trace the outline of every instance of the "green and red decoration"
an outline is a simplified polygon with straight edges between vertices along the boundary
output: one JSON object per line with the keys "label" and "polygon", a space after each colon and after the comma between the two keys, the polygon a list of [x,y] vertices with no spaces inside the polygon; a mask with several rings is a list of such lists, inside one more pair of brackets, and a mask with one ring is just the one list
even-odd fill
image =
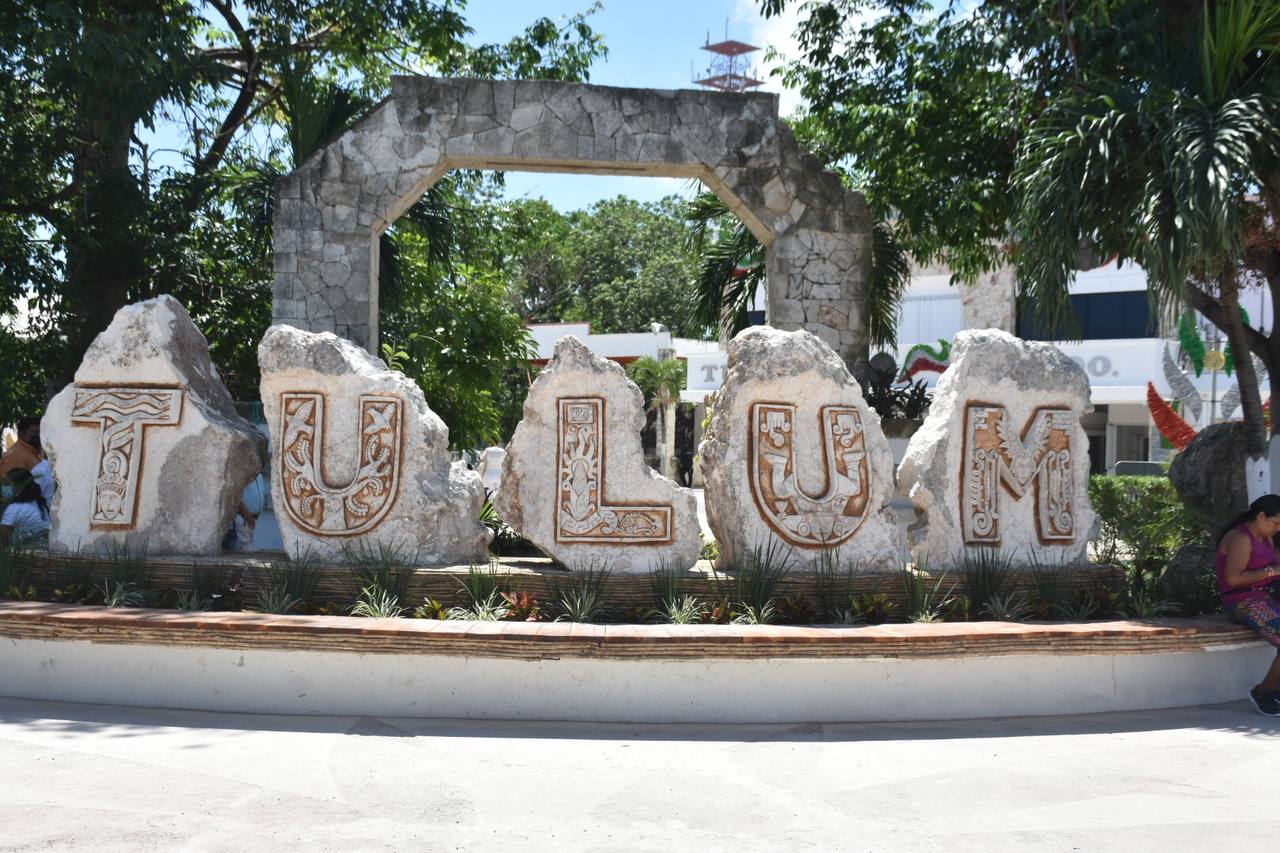
{"label": "green and red decoration", "polygon": [[927,372],[942,373],[949,367],[950,352],[951,348],[950,342],[944,339],[939,339],[937,347],[926,344],[918,344],[910,348],[905,357],[903,367],[898,379],[899,382],[910,380],[918,374]]}
{"label": "green and red decoration", "polygon": [[1178,450],[1184,450],[1196,436],[1198,432],[1189,424],[1160,396],[1153,383],[1148,382],[1147,403],[1154,423],[1161,435]]}

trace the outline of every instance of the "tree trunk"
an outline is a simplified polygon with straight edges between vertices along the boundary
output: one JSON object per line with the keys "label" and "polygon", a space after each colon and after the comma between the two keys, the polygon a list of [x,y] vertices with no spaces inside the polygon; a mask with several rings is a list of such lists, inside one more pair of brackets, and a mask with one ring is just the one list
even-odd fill
{"label": "tree trunk", "polygon": [[[79,189],[72,203],[72,227],[63,232],[65,243],[65,300],[67,344],[62,360],[50,372],[51,385],[61,386],[71,380],[87,348],[129,298],[131,289],[147,277],[146,247],[148,238],[146,190],[130,167],[130,144],[142,110],[153,99],[138,94],[146,83],[127,62],[117,66],[107,65],[77,88],[77,143],[73,152],[72,172]],[[127,13],[137,9],[104,8],[84,17],[85,38],[129,40],[134,23]]]}
{"label": "tree trunk", "polygon": [[1257,377],[1253,364],[1238,301],[1239,287],[1236,270],[1229,264],[1222,272],[1220,287],[1223,321],[1232,350],[1236,355],[1236,370],[1246,428],[1246,482],[1249,500],[1252,501],[1271,490],[1269,467],[1269,443],[1265,428]]}

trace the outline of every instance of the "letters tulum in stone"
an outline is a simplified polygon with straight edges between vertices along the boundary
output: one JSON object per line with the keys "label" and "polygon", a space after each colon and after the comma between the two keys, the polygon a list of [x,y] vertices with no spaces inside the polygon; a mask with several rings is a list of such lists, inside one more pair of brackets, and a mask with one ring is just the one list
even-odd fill
{"label": "letters tulum in stone", "polygon": [[488,530],[478,521],[484,495],[479,476],[449,459],[447,426],[430,410],[418,385],[353,344],[330,333],[309,333],[283,324],[270,327],[259,347],[262,401],[273,444],[272,497],[286,550],[293,555],[309,553],[326,560],[340,558],[346,550],[390,545],[420,564],[450,564],[487,561]]}
{"label": "letters tulum in stone", "polygon": [[779,541],[790,547],[795,566],[811,570],[822,557],[823,548],[836,550],[842,561],[860,560],[875,570],[894,567],[901,551],[895,516],[887,505],[893,493],[893,457],[878,416],[864,400],[860,388],[836,353],[817,337],[805,331],[785,332],[769,327],[754,327],[739,334],[729,345],[726,379],[712,401],[712,422],[700,446],[708,517],[720,551],[717,568],[740,569],[751,549]]}
{"label": "letters tulum in stone", "polygon": [[93,341],[71,383],[51,401],[41,427],[43,444],[51,461],[57,486],[52,509],[51,549],[100,551],[126,541],[151,553],[170,555],[215,555],[221,552],[221,543],[246,485],[262,470],[266,445],[260,433],[236,414],[232,401],[209,356],[207,342],[178,301],[168,295],[120,308],[108,328]]}
{"label": "letters tulum in stone", "polygon": [[702,545],[694,495],[645,465],[639,437],[645,423],[642,394],[619,365],[594,355],[577,339],[568,335],[557,342],[554,357],[529,389],[521,421],[507,449],[495,508],[505,521],[555,559],[571,568],[607,568],[620,573],[644,573],[662,566],[682,572],[696,564]]}
{"label": "letters tulum in stone", "polygon": [[909,444],[897,475],[916,509],[917,520],[910,529],[913,552],[935,563],[950,560],[969,549],[990,548],[1011,556],[1033,557],[1050,565],[1084,562],[1095,519],[1087,491],[1090,468],[1088,440],[1079,419],[1092,410],[1088,378],[1083,369],[1050,344],[1022,340],[995,329],[962,331],[954,340],[950,366],[940,378],[928,416]]}

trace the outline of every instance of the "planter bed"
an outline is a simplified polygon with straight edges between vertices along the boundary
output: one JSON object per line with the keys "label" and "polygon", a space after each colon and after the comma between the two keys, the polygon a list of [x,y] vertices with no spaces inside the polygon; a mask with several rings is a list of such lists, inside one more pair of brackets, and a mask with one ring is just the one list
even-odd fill
{"label": "planter bed", "polygon": [[0,693],[12,697],[235,712],[645,722],[770,722],[916,720],[1132,710],[1238,700],[1264,669],[1273,651],[1246,630],[1219,617],[1078,623],[952,623],[846,627],[613,625],[450,621],[163,611],[20,602],[0,602]]}

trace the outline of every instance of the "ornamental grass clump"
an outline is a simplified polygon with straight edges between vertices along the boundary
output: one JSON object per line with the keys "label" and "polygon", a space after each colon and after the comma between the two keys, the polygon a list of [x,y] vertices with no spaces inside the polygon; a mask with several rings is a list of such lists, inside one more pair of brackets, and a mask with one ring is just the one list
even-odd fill
{"label": "ornamental grass clump", "polygon": [[1034,611],[1032,603],[1024,592],[1018,591],[992,594],[979,612],[981,615],[996,621],[1002,621],[1021,622],[1030,619]]}
{"label": "ornamental grass clump", "polygon": [[557,615],[555,621],[579,622],[584,623],[603,620],[608,612],[606,605],[606,592],[612,575],[607,561],[593,561],[589,564],[571,572],[569,579],[563,582],[556,580],[550,584],[550,605]]}
{"label": "ornamental grass clump", "polygon": [[791,548],[772,537],[766,544],[757,543],[746,555],[743,563],[729,576],[717,575],[718,595],[722,603],[730,606],[727,621],[737,624],[768,624],[776,617],[775,595],[780,582],[790,574],[794,555]]}
{"label": "ornamental grass clump", "polygon": [[369,618],[392,618],[400,616],[406,609],[399,603],[405,596],[413,570],[413,559],[406,549],[396,544],[379,542],[375,544],[362,542],[342,547],[342,559],[362,590],[350,610],[351,615]]}
{"label": "ornamental grass clump", "polygon": [[451,620],[478,621],[501,621],[507,619],[512,611],[500,592],[492,590],[484,597],[473,601],[471,605],[466,607],[452,607],[447,612],[447,618]]}
{"label": "ornamental grass clump", "polygon": [[917,623],[934,623],[943,621],[953,604],[956,585],[952,584],[943,591],[949,574],[944,571],[936,579],[930,574],[922,561],[918,567],[904,566],[900,571],[900,580],[903,610],[909,621]]}
{"label": "ornamental grass clump", "polygon": [[274,587],[301,603],[311,600],[318,583],[321,569],[320,562],[311,551],[307,550],[291,559],[273,560],[266,566],[267,585]]}
{"label": "ornamental grass clump", "polygon": [[175,609],[192,612],[216,609],[226,609],[230,583],[219,568],[208,566],[193,566],[186,586],[173,590],[172,602]]}
{"label": "ornamental grass clump", "polygon": [[388,589],[372,586],[367,586],[362,588],[360,595],[351,609],[351,616],[370,618],[397,618],[404,612],[405,608],[400,606],[398,597]]}
{"label": "ornamental grass clump", "polygon": [[650,581],[654,605],[647,613],[648,621],[657,621],[672,624],[693,624],[705,621],[707,607],[694,595],[682,592],[679,583],[680,577],[678,573],[667,566],[665,559],[660,558],[658,567],[650,572]]}
{"label": "ornamental grass clump", "polygon": [[492,561],[483,568],[470,564],[465,578],[457,579],[462,589],[470,599],[472,604],[476,604],[498,598],[504,593],[512,592],[512,579],[509,572],[500,568],[498,561]]}
{"label": "ornamental grass clump", "polygon": [[831,622],[850,624],[842,621],[842,617],[852,611],[851,603],[855,590],[855,581],[867,564],[862,560],[845,561],[841,559],[839,549],[825,546],[819,550],[814,578],[815,590],[818,605],[821,610],[819,615]]}
{"label": "ornamental grass clump", "polygon": [[145,541],[136,542],[126,539],[122,541],[109,541],[100,563],[105,566],[105,572],[95,588],[106,606],[119,607],[140,607],[144,605],[147,593],[145,589],[148,573],[146,558],[147,545]]}
{"label": "ornamental grass clump", "polygon": [[0,546],[0,598],[7,599],[24,600],[34,598],[36,592],[34,586],[28,581],[32,546],[25,542]]}
{"label": "ornamental grass clump", "polygon": [[960,554],[957,561],[956,570],[962,579],[967,596],[971,603],[970,610],[980,615],[990,615],[993,600],[998,600],[997,607],[1001,612],[1009,612],[1008,607],[1011,600],[1009,590],[1016,585],[1019,575],[1013,568],[1013,555],[1004,555],[995,549],[977,548],[968,548]]}
{"label": "ornamental grass clump", "polygon": [[289,592],[288,588],[281,584],[268,582],[257,587],[251,605],[248,609],[256,612],[272,614],[285,614],[291,612],[303,600]]}

